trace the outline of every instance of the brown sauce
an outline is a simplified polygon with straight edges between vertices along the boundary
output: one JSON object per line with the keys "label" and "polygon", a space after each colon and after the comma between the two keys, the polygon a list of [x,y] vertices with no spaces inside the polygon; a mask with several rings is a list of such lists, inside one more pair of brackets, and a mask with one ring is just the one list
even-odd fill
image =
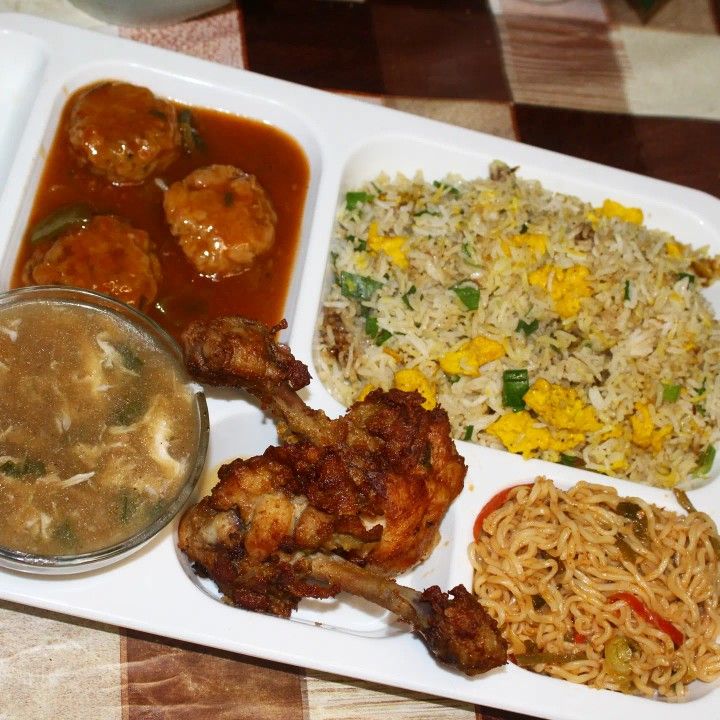
{"label": "brown sauce", "polygon": [[[123,216],[134,226],[147,232],[161,265],[162,277],[156,300],[145,311],[176,337],[190,321],[235,313],[272,324],[281,320],[299,241],[303,211],[309,182],[309,163],[303,150],[293,138],[278,129],[259,121],[202,108],[191,108],[193,123],[203,141],[203,146],[189,154],[184,153],[168,167],[140,185],[116,186],[93,174],[79,162],[67,139],[72,104],[83,89],[71,96],[64,107],[36,194],[28,229],[63,205],[88,203],[95,212]],[[242,274],[215,280],[201,275],[187,259],[169,230],[163,209],[163,191],[155,178],[168,185],[182,179],[195,169],[212,164],[233,165],[256,177],[271,199],[277,215],[276,235],[273,247],[254,261]],[[20,249],[12,278],[12,287],[23,286],[22,271],[33,250],[27,232]]]}

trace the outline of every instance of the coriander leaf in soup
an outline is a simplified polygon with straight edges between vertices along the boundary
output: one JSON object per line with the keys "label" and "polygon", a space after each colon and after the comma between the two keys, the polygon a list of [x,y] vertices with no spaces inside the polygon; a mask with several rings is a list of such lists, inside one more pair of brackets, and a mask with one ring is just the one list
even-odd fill
{"label": "coriander leaf in soup", "polygon": [[77,543],[77,534],[70,520],[64,519],[55,526],[52,533],[54,539],[61,545],[65,547],[71,547]]}
{"label": "coriander leaf in soup", "polygon": [[125,398],[113,409],[108,420],[108,424],[112,426],[130,426],[142,418],[146,411],[147,407],[147,400],[144,396],[136,395],[132,395]]}
{"label": "coriander leaf in soup", "polygon": [[356,206],[362,203],[370,203],[375,198],[372,195],[363,191],[351,191],[346,193],[346,209],[350,211],[356,208]]}
{"label": "coriander leaf in soup", "polygon": [[26,456],[22,462],[15,462],[11,460],[7,460],[0,465],[0,471],[7,476],[16,478],[31,477],[40,477],[46,474],[46,468],[43,462]]}
{"label": "coriander leaf in soup", "polygon": [[133,372],[140,372],[145,362],[126,344],[122,343],[113,343],[113,346],[120,356],[123,365],[129,370]]}
{"label": "coriander leaf in soup", "polygon": [[370,277],[347,272],[348,271],[341,271],[338,280],[342,296],[358,300],[370,300],[375,292],[384,284]]}
{"label": "coriander leaf in soup", "polygon": [[477,310],[479,306],[480,292],[476,284],[471,281],[463,281],[450,287],[449,289],[454,292],[463,304],[468,310]]}

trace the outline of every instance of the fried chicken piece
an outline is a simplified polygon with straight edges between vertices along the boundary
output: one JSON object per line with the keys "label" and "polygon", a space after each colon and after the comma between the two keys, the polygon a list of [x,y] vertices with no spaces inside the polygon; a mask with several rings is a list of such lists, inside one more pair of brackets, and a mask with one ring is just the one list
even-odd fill
{"label": "fried chicken piece", "polygon": [[243,552],[243,545],[248,546],[247,536],[254,529],[242,520],[235,509],[220,512],[212,508],[212,498],[207,497],[183,515],[179,530],[180,547],[195,563],[196,570],[211,577],[229,602],[246,609],[288,617],[303,597],[328,598],[344,591],[361,597],[390,611],[409,624],[439,661],[456,667],[468,675],[475,675],[507,663],[507,645],[499,631],[496,621],[490,617],[477,600],[461,584],[445,594],[435,585],[420,593],[334,555],[317,552],[307,554],[278,551],[259,562],[251,551]]}
{"label": "fried chicken piece", "polygon": [[187,366],[196,379],[206,383],[244,388],[259,399],[267,411],[279,422],[286,445],[269,448],[260,459],[237,460],[220,469],[220,481],[209,501],[215,511],[235,510],[245,527],[250,528],[244,549],[260,561],[281,549],[287,551],[319,549],[333,552],[391,577],[411,568],[428,556],[439,538],[438,527],[449,506],[462,489],[466,468],[452,441],[448,417],[443,409],[425,410],[422,397],[415,393],[373,391],[365,400],[355,403],[342,418],[331,420],[321,411],[308,408],[295,392],[310,381],[306,366],[294,359],[288,348],[274,341],[275,329],[236,316],[192,324],[182,336]]}
{"label": "fried chicken piece", "polygon": [[507,648],[497,625],[462,585],[445,594],[436,585],[420,593],[388,578],[413,567],[430,553],[439,538],[438,527],[454,497],[461,491],[467,467],[452,442],[447,414],[442,409],[426,410],[418,393],[373,391],[365,400],[355,403],[343,417],[331,420],[324,413],[307,407],[295,393],[311,380],[306,367],[273,338],[282,325],[272,328],[236,316],[191,324],[182,337],[187,366],[196,379],[209,384],[242,388],[258,397],[265,409],[279,421],[285,445],[268,448],[261,456],[236,460],[221,466],[213,492],[183,514],[178,530],[179,546],[200,573],[212,578],[229,603],[251,610],[288,617],[303,597],[329,598],[344,590],[388,609],[410,625],[437,658],[472,676],[507,662]]}

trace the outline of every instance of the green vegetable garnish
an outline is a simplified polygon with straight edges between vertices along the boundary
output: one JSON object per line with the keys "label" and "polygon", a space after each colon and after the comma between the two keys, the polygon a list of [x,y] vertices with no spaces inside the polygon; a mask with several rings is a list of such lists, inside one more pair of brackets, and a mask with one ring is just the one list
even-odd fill
{"label": "green vegetable garnish", "polygon": [[350,211],[354,209],[359,203],[371,202],[375,197],[363,191],[352,191],[346,193],[346,209]]}
{"label": "green vegetable garnish", "polygon": [[604,650],[604,654],[606,666],[612,674],[622,676],[628,676],[631,672],[632,649],[627,639],[622,636],[615,636],[606,643]]}
{"label": "green vegetable garnish", "polygon": [[626,519],[632,520],[634,533],[638,539],[646,545],[649,543],[649,538],[647,533],[648,527],[647,515],[640,505],[631,501],[620,501],[614,511]]}
{"label": "green vegetable garnish", "polygon": [[367,316],[365,322],[365,331],[371,338],[375,338],[378,334],[379,328],[377,318],[373,316]]}
{"label": "green vegetable garnish", "polygon": [[392,335],[392,332],[385,329],[380,330],[375,338],[375,345],[380,346],[384,344]]}
{"label": "green vegetable garnish", "polygon": [[526,234],[528,230],[528,225],[527,223],[523,223],[519,230],[519,234]]}
{"label": "green vegetable garnish", "polygon": [[615,542],[623,557],[629,562],[635,564],[637,559],[637,554],[625,539],[621,536],[617,536]]}
{"label": "green vegetable garnish", "polygon": [[372,278],[352,273],[345,271],[341,271],[338,281],[342,295],[349,298],[366,301],[371,299],[373,294],[384,284]]}
{"label": "green vegetable garnish", "polygon": [[449,289],[454,292],[463,304],[468,310],[477,310],[479,304],[480,292],[476,284],[471,281],[464,281],[452,286]]}
{"label": "green vegetable garnish", "polygon": [[0,472],[8,476],[18,478],[26,476],[39,477],[46,474],[46,468],[43,462],[26,456],[22,463],[16,463],[10,460],[3,462],[0,466]]}
{"label": "green vegetable garnish", "polygon": [[630,298],[630,294],[631,284],[629,280],[626,280],[624,286],[624,300],[629,302]]}
{"label": "green vegetable garnish", "polygon": [[575,456],[562,453],[560,455],[560,463],[564,465],[572,467],[581,468],[585,466],[585,464],[582,458]]}
{"label": "green vegetable garnish", "polygon": [[143,359],[136,354],[127,344],[113,344],[113,346],[120,356],[123,364],[127,369],[133,372],[139,372],[142,368],[144,364]]}
{"label": "green vegetable garnish", "polygon": [[695,275],[684,272],[676,274],[676,281],[679,281],[683,279],[688,279],[688,284],[694,284],[695,280]]}
{"label": "green vegetable garnish", "polygon": [[474,430],[474,426],[473,425],[469,425],[465,427],[464,433],[462,439],[465,441],[470,441],[472,438]]}
{"label": "green vegetable garnish", "polygon": [[669,384],[663,383],[663,401],[667,403],[673,403],[677,401],[680,394],[681,386],[676,384]]}
{"label": "green vegetable garnish", "polygon": [[180,133],[182,146],[185,153],[190,154],[196,150],[202,150],[206,148],[206,143],[199,133],[195,126],[195,120],[192,113],[189,109],[185,108],[178,112],[178,126]]}
{"label": "green vegetable garnish", "polygon": [[698,458],[698,463],[692,474],[695,476],[706,476],[710,471],[714,462],[716,451],[715,447],[713,445],[709,445],[700,455]]}
{"label": "green vegetable garnish", "polygon": [[122,524],[127,524],[135,514],[140,504],[140,499],[137,494],[130,490],[122,490],[120,497],[120,506],[119,519]]}
{"label": "green vegetable garnish", "polygon": [[525,409],[524,395],[529,391],[529,377],[527,369],[513,369],[503,371],[503,381],[502,392],[503,406],[512,408],[516,412]]}
{"label": "green vegetable garnish", "polygon": [[145,398],[140,396],[130,396],[120,403],[112,412],[108,420],[108,424],[112,426],[129,426],[133,424],[145,414],[147,407],[147,403]]}
{"label": "green vegetable garnish", "polygon": [[450,384],[454,384],[458,382],[461,378],[461,376],[459,375],[453,374],[449,374],[445,373],[447,379]]}
{"label": "green vegetable garnish", "polygon": [[417,292],[416,288],[413,284],[407,292],[402,295],[402,301],[410,310],[414,310],[409,301],[409,297]]}
{"label": "green vegetable garnish", "polygon": [[86,227],[95,213],[91,207],[84,203],[79,203],[60,207],[52,212],[36,224],[30,232],[29,241],[31,245],[50,240],[67,230],[75,226]]}
{"label": "green vegetable garnish", "polygon": [[539,322],[537,318],[529,323],[523,320],[519,321],[516,327],[516,332],[523,332],[527,337],[537,330],[539,326]]}
{"label": "green vegetable garnish", "polygon": [[447,192],[455,197],[459,196],[460,192],[458,189],[445,183],[435,180],[437,181],[433,181],[433,187],[440,188]]}
{"label": "green vegetable garnish", "polygon": [[64,520],[56,526],[53,531],[53,537],[63,545],[71,546],[77,543],[77,535],[72,525],[69,520]]}

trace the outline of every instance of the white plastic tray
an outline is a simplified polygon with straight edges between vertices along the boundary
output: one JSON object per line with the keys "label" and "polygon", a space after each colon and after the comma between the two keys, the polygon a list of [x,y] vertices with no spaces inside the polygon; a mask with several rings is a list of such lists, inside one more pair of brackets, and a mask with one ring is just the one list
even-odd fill
{"label": "white plastic tray", "polygon": [[[336,206],[346,189],[383,171],[412,173],[421,168],[430,179],[454,171],[469,177],[486,175],[489,162],[496,158],[521,167],[522,177],[540,179],[548,188],[571,193],[597,204],[607,197],[644,209],[647,224],[673,232],[681,241],[720,250],[720,200],[696,191],[247,72],[22,15],[0,14],[0,238],[0,289],[6,289],[37,181],[62,106],[69,93],[93,81],[112,77],[151,87],[156,93],[192,105],[211,107],[263,120],[291,133],[303,146],[311,164],[311,179],[296,270],[285,312],[290,326],[284,338],[317,378],[310,348]],[[720,717],[720,685],[696,685],[687,701],[675,704],[592,689],[534,674],[510,665],[472,680],[436,664],[418,640],[384,614],[362,603],[307,602],[292,621],[253,614],[218,603],[211,585],[199,583],[178,558],[171,527],[135,555],[113,568],[73,577],[42,577],[0,571],[0,598],[258,657],[547,718],[597,720],[628,717],[677,720]],[[598,475],[458,442],[470,468],[465,489],[442,524],[442,543],[425,563],[401,580],[420,589],[436,583],[447,589],[461,582],[470,588],[471,570],[466,554],[477,509],[500,488],[546,474],[565,487],[581,479],[598,482]],[[252,404],[210,395],[211,434],[208,469],[234,457],[258,453],[275,440],[275,429]],[[670,492],[608,479],[620,492],[678,509]],[[695,503],[720,521],[720,480],[694,492]],[[334,416],[343,411],[317,380],[312,381],[306,400]],[[712,302],[720,309],[720,288],[709,291]]]}

